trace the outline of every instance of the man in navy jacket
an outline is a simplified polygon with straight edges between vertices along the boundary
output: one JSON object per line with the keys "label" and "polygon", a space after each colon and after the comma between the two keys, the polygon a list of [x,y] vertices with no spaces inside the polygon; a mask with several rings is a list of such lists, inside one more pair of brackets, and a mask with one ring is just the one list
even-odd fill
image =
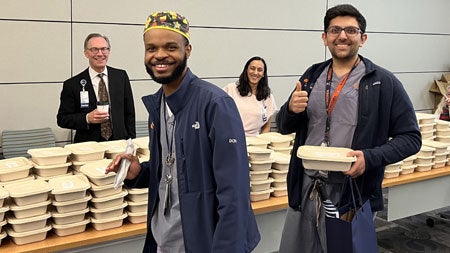
{"label": "man in navy jacket", "polygon": [[186,64],[192,48],[189,42],[189,24],[185,18],[174,12],[156,12],[149,16],[144,32],[145,60],[147,71],[155,82],[162,84],[162,88],[155,94],[143,97],[143,101],[149,113],[150,161],[139,164],[138,159],[130,155],[121,155],[107,168],[107,172],[116,171],[121,159],[130,159],[131,163],[125,184],[132,187],[149,187],[147,235],[143,252],[249,252],[255,248],[260,239],[254,215],[250,203],[249,170],[244,130],[237,108],[232,98],[217,86],[200,79],[191,72]]}
{"label": "man in navy jacket", "polygon": [[[328,10],[324,20],[323,42],[329,49],[332,59],[312,66],[305,72],[297,83],[296,88],[287,101],[281,108],[277,116],[277,125],[280,133],[287,134],[295,132],[296,136],[287,177],[289,206],[279,252],[327,252],[323,207],[318,209],[320,202],[316,182],[323,182],[330,200],[337,206],[346,205],[350,199],[348,188],[343,187],[347,176],[354,178],[361,190],[363,201],[369,200],[374,213],[384,208],[381,189],[385,166],[399,161],[418,152],[421,146],[421,136],[412,104],[400,81],[391,73],[357,54],[367,39],[365,18],[352,5],[338,5]],[[297,149],[302,145],[344,147],[353,149],[346,155],[358,158],[347,172],[318,171],[304,169],[301,159],[297,157]]]}

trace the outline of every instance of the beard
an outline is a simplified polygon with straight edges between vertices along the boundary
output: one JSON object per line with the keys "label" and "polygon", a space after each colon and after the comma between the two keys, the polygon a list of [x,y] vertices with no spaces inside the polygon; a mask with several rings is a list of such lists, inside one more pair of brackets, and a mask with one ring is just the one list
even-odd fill
{"label": "beard", "polygon": [[154,73],[151,68],[149,68],[147,64],[145,64],[146,70],[147,72],[155,82],[162,84],[167,84],[172,82],[179,78],[183,73],[183,72],[187,65],[187,56],[185,55],[182,62],[178,65],[172,73],[172,74],[166,77],[156,77]]}

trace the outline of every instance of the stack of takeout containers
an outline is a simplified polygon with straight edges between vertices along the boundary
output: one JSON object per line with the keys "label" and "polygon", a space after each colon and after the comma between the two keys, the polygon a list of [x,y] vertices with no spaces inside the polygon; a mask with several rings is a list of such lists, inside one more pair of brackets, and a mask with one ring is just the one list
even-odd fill
{"label": "stack of takeout containers", "polygon": [[435,164],[434,159],[435,158],[434,153],[436,149],[432,147],[422,145],[421,149],[420,150],[417,154],[415,159],[414,162],[417,166],[414,171],[424,172],[423,171],[430,171]]}
{"label": "stack of takeout containers", "polygon": [[436,130],[437,128],[436,137],[436,141],[442,142],[450,144],[450,122],[441,120],[436,120]]}
{"label": "stack of takeout containers", "polygon": [[0,181],[1,185],[34,179],[34,176],[30,175],[30,170],[33,166],[31,162],[27,158],[23,157],[16,157],[14,158],[4,159],[0,160]]}
{"label": "stack of takeout containers", "polygon": [[276,197],[283,196],[287,195],[287,187],[286,180],[289,166],[290,156],[290,155],[284,153],[274,152],[271,155],[271,157],[274,161],[272,165],[272,170],[270,174],[270,176],[275,179],[274,180],[271,185],[273,190],[272,195]]}
{"label": "stack of takeout containers", "polygon": [[9,207],[5,200],[9,197],[9,193],[2,187],[0,187],[0,245],[3,238],[5,238],[7,235],[3,228],[6,224],[5,214],[9,209]]}
{"label": "stack of takeout containers", "polygon": [[292,149],[293,147],[291,144],[293,137],[292,135],[281,135],[280,133],[274,132],[267,132],[269,133],[265,133],[257,135],[256,137],[262,139],[266,140],[270,142],[268,146],[268,148],[281,153],[291,154]]}
{"label": "stack of takeout containers", "polygon": [[9,225],[7,233],[16,244],[20,245],[40,241],[45,239],[48,231],[51,229],[51,225],[47,225],[47,221],[52,215],[47,211],[47,207],[50,203],[49,198],[49,194],[52,189],[49,183],[41,179],[27,181],[5,185],[5,189],[8,191],[10,198],[10,213],[6,218]]}
{"label": "stack of takeout containers", "polygon": [[434,148],[434,164],[431,168],[440,168],[445,166],[448,161],[447,157],[449,153],[448,150],[450,143],[443,142],[437,141],[423,140],[422,145]]}
{"label": "stack of takeout containers", "polygon": [[64,236],[83,232],[86,228],[86,225],[90,222],[90,218],[86,218],[86,214],[89,210],[86,204],[88,197],[87,191],[91,186],[88,180],[82,175],[70,175],[49,179],[48,182],[53,189],[51,193],[53,200],[54,209],[51,213],[53,221],[51,224],[55,233],[59,236]]}
{"label": "stack of takeout containers", "polygon": [[51,178],[68,174],[68,169],[71,163],[67,161],[69,156],[71,152],[67,149],[60,147],[52,147],[48,148],[43,148],[29,149],[27,153],[31,155],[31,159],[33,162],[34,172],[37,178],[41,178],[47,180]]}
{"label": "stack of takeout containers", "polygon": [[69,144],[64,147],[72,152],[70,159],[72,163],[71,167],[75,172],[79,172],[81,167],[82,166],[88,163],[104,159],[106,148],[99,143],[90,141],[91,142],[84,142],[72,144]]}
{"label": "stack of takeout containers", "polygon": [[85,174],[91,183],[91,191],[93,196],[90,202],[91,223],[96,230],[103,230],[122,226],[124,220],[127,216],[123,209],[127,206],[127,202],[124,199],[128,192],[120,186],[116,189],[114,189],[114,182],[116,173],[112,172],[105,175],[106,167],[112,162],[111,158],[89,163],[82,165],[80,171]]}
{"label": "stack of takeout containers", "polygon": [[417,166],[414,162],[415,159],[417,159],[417,156],[415,155],[413,155],[408,157],[403,160],[402,161],[400,168],[401,169],[400,174],[410,174],[414,172]]}
{"label": "stack of takeout containers", "polygon": [[434,140],[436,136],[436,123],[435,121],[436,117],[434,114],[420,113],[416,113],[416,115],[423,141],[424,140]]}
{"label": "stack of takeout containers", "polygon": [[402,167],[403,161],[398,162],[393,164],[390,164],[385,167],[384,178],[394,178],[399,176],[402,170]]}
{"label": "stack of takeout containers", "polygon": [[145,137],[140,137],[133,140],[133,142],[136,146],[135,145],[136,154],[139,158],[143,158],[147,160],[147,162],[150,158],[149,141],[149,137],[147,136]]}
{"label": "stack of takeout containers", "polygon": [[132,223],[142,223],[147,221],[147,215],[148,193],[148,188],[128,188],[128,194],[126,198],[128,203],[127,212],[128,217],[126,218]]}
{"label": "stack of takeout containers", "polygon": [[247,150],[249,158],[250,164],[250,189],[251,187],[250,195],[251,201],[259,201],[264,200],[270,198],[270,193],[274,191],[269,187],[274,180],[274,179],[268,176],[271,172],[271,168],[273,161],[270,157],[273,152],[272,150],[259,147],[251,146],[247,146]]}

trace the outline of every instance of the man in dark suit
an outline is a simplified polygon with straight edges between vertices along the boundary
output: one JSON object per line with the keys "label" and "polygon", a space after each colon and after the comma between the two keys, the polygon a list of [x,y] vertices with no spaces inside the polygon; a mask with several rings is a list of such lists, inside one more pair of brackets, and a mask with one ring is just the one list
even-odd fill
{"label": "man in dark suit", "polygon": [[[84,53],[89,62],[89,67],[82,72],[64,82],[60,98],[60,105],[57,116],[57,123],[59,127],[77,130],[73,142],[96,141],[102,141],[135,138],[135,111],[131,85],[127,74],[125,70],[113,68],[106,65],[110,51],[110,45],[109,40],[106,36],[96,33],[92,33],[87,36],[84,43]],[[109,105],[102,110],[99,102]],[[101,87],[106,87],[106,91]]]}

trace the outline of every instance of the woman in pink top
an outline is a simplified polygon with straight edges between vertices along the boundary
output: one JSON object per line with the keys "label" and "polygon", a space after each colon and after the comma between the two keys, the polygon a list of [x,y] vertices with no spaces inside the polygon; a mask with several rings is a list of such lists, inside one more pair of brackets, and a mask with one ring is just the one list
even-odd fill
{"label": "woman in pink top", "polygon": [[237,82],[228,84],[224,89],[234,100],[238,108],[243,124],[246,136],[253,136],[270,131],[270,118],[277,109],[274,98],[268,85],[267,70],[267,66],[263,58],[256,56],[249,59],[245,65],[243,70]]}

